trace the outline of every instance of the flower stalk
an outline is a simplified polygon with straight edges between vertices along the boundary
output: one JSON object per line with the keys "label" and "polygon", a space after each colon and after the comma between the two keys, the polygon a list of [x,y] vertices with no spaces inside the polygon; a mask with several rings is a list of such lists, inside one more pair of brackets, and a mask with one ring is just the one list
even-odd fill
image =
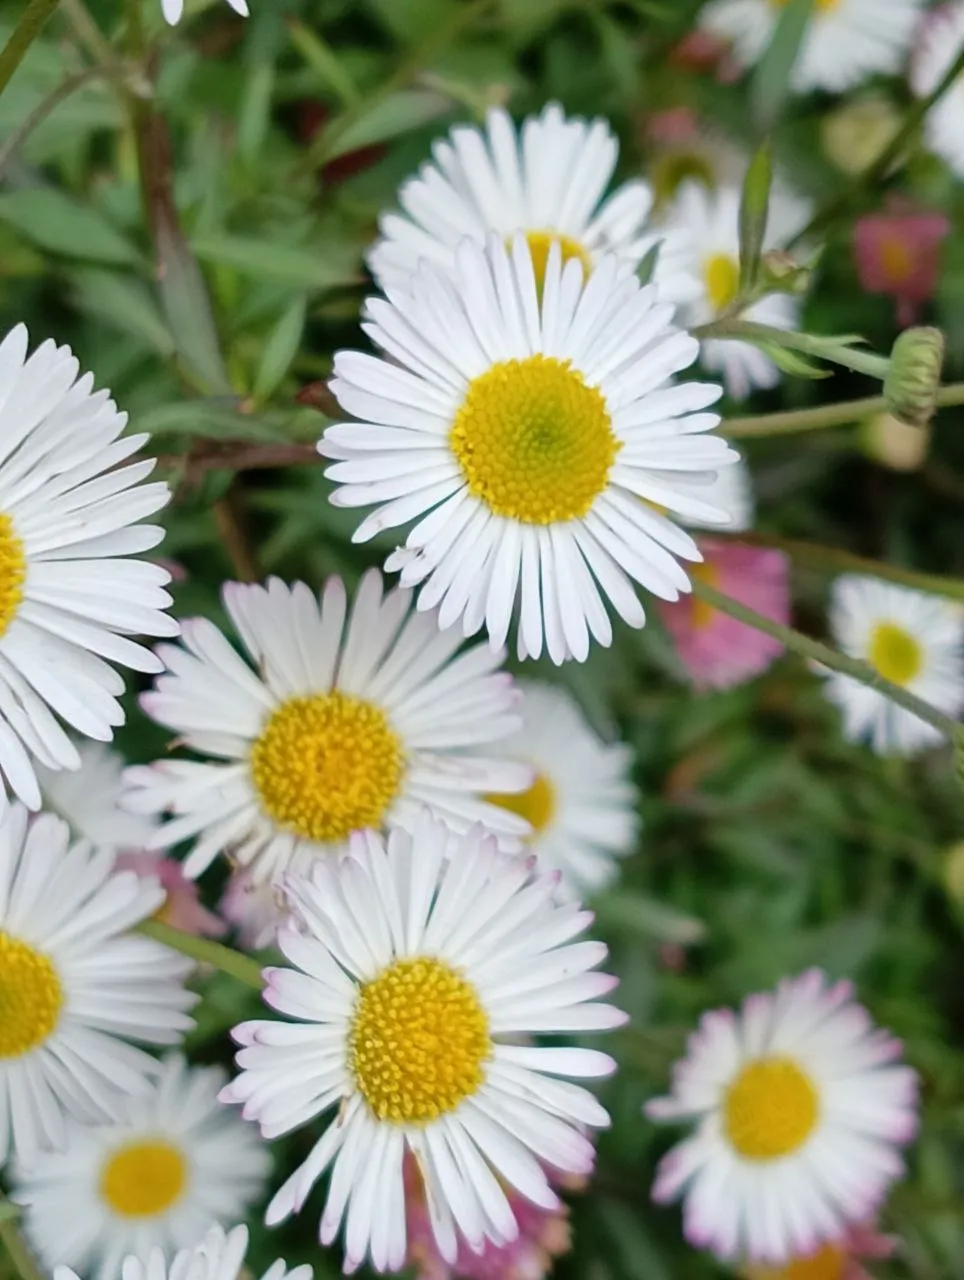
{"label": "flower stalk", "polygon": [[20,65],[34,41],[40,34],[57,5],[58,0],[30,0],[0,54],[0,93],[2,93]]}
{"label": "flower stalk", "polygon": [[[779,412],[769,414],[730,418],[724,421],[721,428],[722,434],[732,438],[745,438],[781,435],[848,425],[887,411],[889,402],[885,396],[858,399],[805,409]],[[940,388],[935,395],[936,408],[964,405],[964,383],[954,383]]]}
{"label": "flower stalk", "polygon": [[22,1280],[43,1280],[43,1276],[30,1251],[24,1241],[18,1226],[19,1210],[8,1200],[0,1194],[0,1242],[14,1268]]}
{"label": "flower stalk", "polygon": [[207,964],[229,975],[243,984],[260,992],[264,986],[261,965],[255,960],[226,945],[187,933],[159,920],[153,919],[141,923],[138,927],[139,932],[187,956],[200,964]]}

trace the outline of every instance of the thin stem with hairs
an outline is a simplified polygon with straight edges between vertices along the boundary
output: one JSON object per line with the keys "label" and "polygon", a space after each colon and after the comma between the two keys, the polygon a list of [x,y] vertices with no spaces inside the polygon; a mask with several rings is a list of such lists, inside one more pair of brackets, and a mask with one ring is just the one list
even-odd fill
{"label": "thin stem with hairs", "polygon": [[209,965],[231,976],[243,984],[261,992],[264,985],[260,964],[255,960],[223,944],[187,933],[161,921],[151,919],[138,925],[138,931],[200,963]]}
{"label": "thin stem with hairs", "polygon": [[[887,411],[888,403],[883,395],[824,405],[808,409],[784,411],[763,415],[730,418],[724,421],[721,428],[722,434],[732,438],[744,438],[790,434],[850,424]],[[936,401],[937,407],[964,406],[964,382],[943,386],[937,391]]]}

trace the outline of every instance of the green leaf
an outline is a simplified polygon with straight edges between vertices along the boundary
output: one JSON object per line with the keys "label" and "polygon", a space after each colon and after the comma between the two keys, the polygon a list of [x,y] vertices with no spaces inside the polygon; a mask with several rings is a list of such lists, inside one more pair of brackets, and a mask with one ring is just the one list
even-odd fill
{"label": "green leaf", "polygon": [[762,135],[770,132],[777,123],[790,90],[792,75],[812,13],[814,0],[790,0],[779,17],[770,43],[754,74],[750,92],[753,115]]}
{"label": "green leaf", "polygon": [[832,376],[832,372],[817,365],[798,352],[773,344],[760,342],[755,344],[780,370],[792,376],[815,380],[825,379]]}
{"label": "green leaf", "polygon": [[325,145],[322,135],[322,158],[327,161],[361,148],[399,137],[449,114],[452,110],[452,101],[446,96],[430,90],[406,90],[391,95],[378,101],[367,111],[342,131],[337,131],[338,121],[333,121],[334,140],[330,146]]}
{"label": "green leaf", "polygon": [[263,443],[275,443],[290,439],[282,428],[255,415],[239,413],[232,405],[216,401],[195,400],[163,405],[138,415],[138,428],[149,432],[153,437],[170,436],[181,436]]}
{"label": "green leaf", "polygon": [[150,291],[144,283],[134,278],[116,272],[94,268],[76,270],[71,276],[76,302],[79,308],[125,334],[132,335],[164,357],[170,357],[175,351],[174,339],[162,316]]}
{"label": "green leaf", "polygon": [[82,204],[61,191],[45,187],[35,187],[16,190],[0,195],[0,219],[33,243],[50,252],[74,259],[117,265],[129,265],[138,262],[138,251],[106,218],[88,204]]}
{"label": "green leaf", "polygon": [[740,294],[744,295],[754,288],[759,277],[761,260],[767,227],[769,203],[772,183],[772,164],[769,144],[764,142],[752,158],[743,183],[739,220],[740,266]]}
{"label": "green leaf", "polygon": [[602,894],[594,903],[598,918],[604,927],[635,933],[657,941],[689,945],[699,942],[705,937],[706,929],[704,922],[675,908],[637,892],[622,889],[617,893]]}
{"label": "green leaf", "polygon": [[294,301],[277,323],[264,348],[254,384],[254,396],[260,400],[268,399],[283,379],[298,351],[304,327],[306,314],[306,298],[302,296]]}
{"label": "green leaf", "polygon": [[333,91],[345,107],[352,107],[360,101],[360,93],[350,73],[332,48],[312,29],[302,22],[292,19],[287,23],[288,33],[292,43],[317,76],[320,88]]}
{"label": "green leaf", "polygon": [[322,245],[316,250],[306,246],[295,247],[271,241],[239,236],[219,235],[192,240],[194,253],[203,261],[227,266],[257,278],[277,281],[291,286],[320,290],[336,288],[359,283],[362,278],[360,256],[351,255],[337,263],[328,258]]}

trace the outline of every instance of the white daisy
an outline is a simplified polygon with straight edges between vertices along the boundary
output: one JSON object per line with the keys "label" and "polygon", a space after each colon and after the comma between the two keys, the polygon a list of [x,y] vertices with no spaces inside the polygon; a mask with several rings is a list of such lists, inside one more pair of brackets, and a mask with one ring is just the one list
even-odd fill
{"label": "white daisy", "polygon": [[664,1203],[683,1195],[685,1235],[693,1245],[710,1249],[723,1258],[780,1264],[842,1238],[849,1228],[872,1219],[890,1185],[904,1170],[898,1150],[916,1131],[917,1075],[911,1068],[894,1064],[903,1050],[899,1041],[873,1025],[865,1009],[855,1003],[850,982],[830,984],[818,969],[780,983],[776,992],[748,996],[739,1015],[726,1008],[705,1014],[689,1043],[687,1056],[674,1069],[672,1095],[646,1104],[650,1119],[698,1121],[696,1132],[662,1159],[652,1195]]}
{"label": "white daisy", "polygon": [[[877,73],[894,74],[901,68],[907,55],[916,23],[926,0],[816,0],[791,81],[794,91],[803,92],[818,89],[841,93]],[[788,0],[711,0],[700,13],[700,26],[732,42],[735,56],[743,67],[756,63],[770,43],[781,11]]]}
{"label": "white daisy", "polygon": [[694,492],[705,501],[729,513],[730,518],[727,522],[713,521],[692,517],[686,522],[692,528],[716,528],[725,527],[728,532],[737,533],[751,529],[755,519],[755,501],[752,484],[752,476],[746,463],[741,459],[735,465],[722,468],[713,484],[694,487]]}
{"label": "white daisy", "polygon": [[29,1165],[16,1167],[12,1198],[23,1207],[24,1235],[46,1269],[64,1264],[93,1280],[116,1280],[128,1254],[144,1259],[157,1247],[170,1259],[181,1248],[193,1246],[212,1223],[235,1222],[262,1193],[271,1156],[252,1129],[217,1101],[226,1074],[219,1068],[191,1068],[177,1055],[166,1058],[151,1094],[119,1102],[115,1121],[100,1125],[69,1124],[65,1151],[45,1154]]}
{"label": "white daisy", "polygon": [[[934,91],[949,71],[964,47],[964,3],[956,0],[936,9],[925,18],[911,64],[910,75],[911,88],[918,97],[926,97]],[[959,77],[928,114],[925,123],[926,140],[931,150],[942,159],[958,177],[964,177],[964,78]]]}
{"label": "white daisy", "polygon": [[632,852],[640,823],[635,808],[637,793],[631,781],[632,751],[623,743],[606,743],[591,729],[574,700],[564,689],[548,684],[524,681],[523,727],[503,748],[507,754],[535,768],[535,781],[525,793],[492,798],[527,819],[534,831],[527,844],[542,870],[559,870],[567,896],[587,896],[611,882],[618,873],[617,859]]}
{"label": "white daisy", "polygon": [[108,742],[125,717],[118,699],[125,687],[111,662],[149,673],[160,669],[154,654],[127,638],[132,635],[175,636],[178,624],[162,612],[172,601],[163,586],[171,576],[161,566],[129,558],[161,541],[161,528],[138,523],[167,504],[169,493],[166,483],[141,484],[154,468],[153,459],[120,466],[148,440],[146,435],[121,436],[127,421],[105,391],[94,393],[91,373],[78,378],[79,366],[69,348],[46,341],[27,359],[28,333],[20,324],[0,342],[0,772],[0,804],[8,786],[31,808],[39,808],[41,799],[31,757],[52,769],[79,768],[78,751],[56,717],[86,736]]}
{"label": "white daisy", "polygon": [[[169,24],[173,25],[179,22],[184,10],[184,0],[161,0],[161,5],[164,17]],[[249,16],[249,11],[246,0],[227,0],[227,2],[234,11],[242,16]]]}
{"label": "white daisy", "polygon": [[558,242],[564,261],[576,260],[587,274],[604,254],[614,254],[624,269],[635,272],[649,254],[656,252],[653,279],[665,301],[679,301],[692,296],[697,282],[688,274],[689,251],[684,232],[657,230],[650,222],[654,194],[646,181],[632,180],[605,196],[617,163],[619,143],[605,120],[567,119],[559,104],[549,103],[539,116],[528,116],[518,133],[507,111],[497,107],[488,111],[484,129],[461,124],[433,145],[433,158],[400,188],[399,201],[404,212],[384,214],[380,221],[382,236],[367,257],[371,271],[382,288],[404,288],[422,259],[456,277],[456,248],[466,236],[483,246],[492,231],[508,242],[518,232],[527,238],[538,282],[544,281],[550,243]]}
{"label": "white daisy", "polygon": [[76,771],[55,771],[39,765],[35,770],[40,784],[44,806],[65,819],[75,835],[91,842],[95,847],[131,851],[144,849],[157,826],[155,819],[127,812],[118,804],[126,789],[123,778],[124,762],[119,754],[101,743],[81,742],[77,744],[80,766]]}
{"label": "white daisy", "polygon": [[[129,1254],[122,1262],[122,1280],[236,1280],[250,1274],[244,1264],[249,1237],[247,1226],[237,1226],[227,1233],[219,1226],[212,1226],[206,1233],[201,1243],[195,1247],[179,1250],[169,1262],[163,1250],[155,1246],[145,1258]],[[261,1280],[311,1280],[313,1269],[308,1264],[289,1269],[283,1260],[277,1259],[265,1273]],[[54,1269],[54,1280],[81,1280],[70,1267],[59,1266]]]}
{"label": "white daisy", "polygon": [[192,962],[152,940],[127,932],[164,903],[161,885],[124,871],[112,875],[113,856],[82,842],[68,847],[68,826],[54,815],[42,814],[29,822],[25,809],[14,802],[0,816],[0,1167],[12,1151],[29,1160],[38,1149],[60,1147],[65,1135],[65,1112],[84,1122],[114,1116],[122,1094],[145,1092],[158,1064],[126,1040],[172,1045],[194,1024],[186,1012],[197,998],[182,988]]}
{"label": "white daisy", "polygon": [[374,834],[356,837],[347,861],[313,863],[310,880],[290,873],[287,881],[293,921],[280,932],[280,948],[293,967],[267,970],[266,1000],[293,1022],[254,1021],[235,1028],[241,1074],[221,1093],[273,1139],[332,1112],[326,1132],[269,1204],[266,1221],[272,1226],[300,1209],[323,1172],[333,1166],[320,1240],[330,1245],[345,1218],[346,1269],[351,1270],[369,1256],[377,1269],[401,1269],[407,1257],[403,1158],[411,1150],[422,1174],[435,1237],[444,1259],[454,1263],[460,1236],[474,1252],[515,1239],[519,1229],[504,1188],[509,1187],[546,1210],[559,1206],[542,1164],[567,1173],[588,1173],[594,1148],[579,1129],[608,1125],[608,1115],[589,1092],[557,1077],[593,1078],[615,1070],[613,1059],[594,1050],[519,1043],[532,1034],[583,1034],[622,1025],[625,1016],[597,999],[612,990],[616,979],[593,971],[607,956],[604,944],[572,941],[590,923],[590,914],[554,902],[558,876],[533,874],[530,860],[502,855],[481,830],[457,837],[424,810],[413,836],[396,829],[385,844]]}
{"label": "white daisy", "polygon": [[721,393],[716,386],[672,380],[697,357],[697,342],[671,326],[672,309],[606,256],[584,286],[579,263],[562,264],[558,245],[551,246],[540,296],[526,240],[517,235],[510,254],[497,236],[484,249],[466,239],[456,251],[458,282],[427,264],[416,274],[411,293],[367,301],[367,330],[386,358],[345,351],[336,355],[333,391],[346,411],[362,420],[330,426],[318,448],[337,463],[326,472],[339,485],[330,498],[338,506],[377,505],[353,536],[357,542],[417,519],[405,542],[387,561],[407,586],[421,583],[419,609],[438,607],[443,630],[460,618],[467,636],[486,626],[493,646],[503,644],[518,600],[520,656],[585,659],[591,637],[608,646],[613,633],[602,597],[633,627],[646,621],[633,581],[667,600],[689,590],[689,579],[675,558],[701,559],[694,541],[647,501],[682,516],[723,517],[727,514],[681,491],[676,479],[701,473],[706,479],[738,456],[712,431],[720,417],[704,411]]}
{"label": "white daisy", "polygon": [[273,578],[266,587],[229,583],[224,586],[224,605],[257,672],[247,665],[212,622],[199,618],[183,623],[183,648],[162,645],[158,651],[169,671],[141,701],[149,715],[178,734],[179,742],[216,763],[166,759],[128,770],[126,804],[138,812],[174,814],[148,841],[154,849],[198,838],[183,867],[189,877],[199,876],[221,851],[251,870],[256,885],[275,879],[290,866],[344,851],[352,831],[411,823],[423,803],[458,830],[482,820],[516,850],[529,829],[523,820],[482,799],[482,792],[522,790],[531,783],[531,771],[511,762],[475,755],[475,749],[497,743],[519,726],[518,695],[510,676],[499,669],[503,655],[481,646],[457,655],[460,637],[439,631],[434,617],[413,613],[411,593],[397,588],[383,596],[382,577],[372,570],[362,579],[349,615],[344,583],[330,577],[318,598],[302,583],[290,587]]}
{"label": "white daisy", "polygon": [[[736,184],[711,192],[699,183],[689,182],[682,185],[666,217],[669,225],[683,226],[691,233],[695,256],[694,269],[701,281],[700,297],[679,312],[682,321],[688,329],[710,322],[727,309],[736,297],[739,283],[739,215],[742,190]],[[753,389],[775,387],[781,375],[775,364],[752,344],[730,339],[705,339],[701,347],[701,362],[707,370],[721,373],[729,396],[744,399]],[[776,187],[771,198],[765,249],[777,248],[808,221],[809,204]],[[800,300],[787,294],[772,294],[751,305],[742,314],[743,319],[787,330],[795,327],[799,316]]]}
{"label": "white daisy", "polygon": [[[844,653],[868,662],[882,677],[904,688],[953,717],[964,711],[964,607],[947,599],[898,586],[872,577],[845,574],[834,582],[829,617],[832,638]],[[825,695],[840,708],[847,738],[867,741],[880,754],[912,755],[943,741],[939,731],[875,690],[850,677],[821,667],[820,674],[827,676]]]}

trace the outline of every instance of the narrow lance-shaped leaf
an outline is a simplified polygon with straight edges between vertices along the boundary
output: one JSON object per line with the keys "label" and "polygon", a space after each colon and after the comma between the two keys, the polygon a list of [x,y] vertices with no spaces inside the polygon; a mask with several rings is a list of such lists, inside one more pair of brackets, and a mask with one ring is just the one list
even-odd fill
{"label": "narrow lance-shaped leaf", "polygon": [[742,190],[739,223],[740,261],[740,295],[745,295],[755,287],[759,279],[762,256],[768,220],[768,212],[772,181],[772,166],[769,142],[764,142],[754,155],[748,168]]}
{"label": "narrow lance-shaped leaf", "polygon": [[789,0],[779,17],[770,43],[756,69],[751,87],[751,100],[753,115],[761,135],[767,135],[776,125],[791,87],[793,73],[814,7],[814,0]]}

